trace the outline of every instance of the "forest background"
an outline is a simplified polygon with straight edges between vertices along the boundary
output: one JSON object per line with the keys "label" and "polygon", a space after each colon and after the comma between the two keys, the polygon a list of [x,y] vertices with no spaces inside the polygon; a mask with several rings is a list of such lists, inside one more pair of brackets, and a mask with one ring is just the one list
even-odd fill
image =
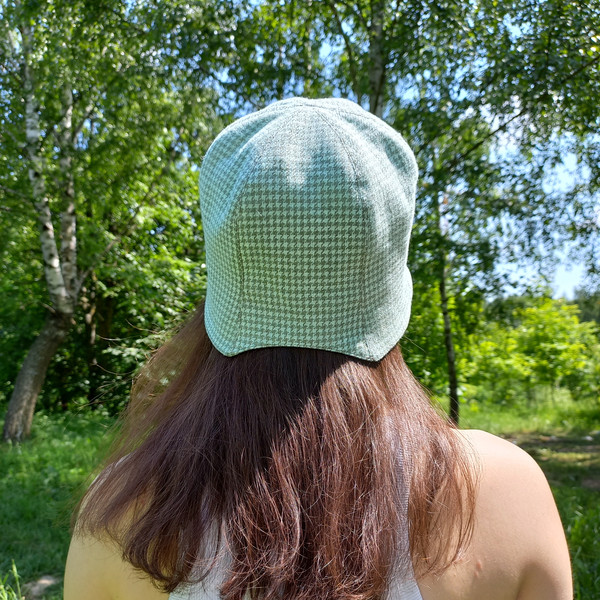
{"label": "forest background", "polygon": [[[42,439],[65,414],[81,419],[113,419],[125,407],[132,378],[147,357],[204,297],[206,278],[197,178],[202,156],[218,132],[235,118],[287,96],[341,96],[357,102],[401,132],[415,152],[421,173],[409,263],[415,284],[412,320],[401,346],[412,369],[455,420],[469,426],[486,414],[490,430],[507,415],[549,415],[553,427],[595,434],[600,417],[600,4],[578,0],[362,1],[173,0],[129,1],[0,0],[0,416],[4,415],[3,441],[19,445],[39,426]],[[572,301],[553,299],[549,286],[559,256],[585,268],[585,278]]]}

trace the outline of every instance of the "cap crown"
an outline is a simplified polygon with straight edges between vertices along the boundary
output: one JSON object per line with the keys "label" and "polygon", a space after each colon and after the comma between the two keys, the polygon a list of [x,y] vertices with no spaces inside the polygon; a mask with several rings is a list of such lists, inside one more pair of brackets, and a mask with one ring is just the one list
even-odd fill
{"label": "cap crown", "polygon": [[213,141],[200,170],[200,199],[206,249],[207,287],[204,322],[213,345],[228,357],[255,348],[277,346],[305,347],[339,352],[367,360],[379,360],[397,343],[408,325],[413,286],[406,262],[414,209],[417,166],[411,150],[398,132],[354,103],[339,99],[313,100],[294,98],[273,104],[230,125]]}

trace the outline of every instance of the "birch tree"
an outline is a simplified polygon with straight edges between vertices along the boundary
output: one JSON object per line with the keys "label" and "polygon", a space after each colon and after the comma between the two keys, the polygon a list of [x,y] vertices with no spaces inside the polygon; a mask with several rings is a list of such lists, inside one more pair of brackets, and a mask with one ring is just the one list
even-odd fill
{"label": "birch tree", "polygon": [[[204,124],[210,121],[209,96],[201,89],[190,89],[174,94],[171,77],[176,75],[176,68],[170,71],[161,57],[166,32],[156,28],[145,12],[116,1],[93,7],[84,2],[43,1],[24,4],[5,0],[2,4],[0,99],[7,107],[0,131],[7,158],[0,172],[0,192],[5,210],[0,217],[25,207],[37,220],[46,292],[44,324],[26,354],[15,381],[5,418],[3,439],[18,442],[29,435],[35,406],[51,360],[79,317],[82,288],[92,273],[112,257],[119,244],[144,222],[143,212],[157,203],[174,168],[181,160],[196,157],[212,134]],[[120,169],[110,173],[89,169],[106,152],[113,154]]]}
{"label": "birch tree", "polygon": [[42,150],[42,133],[40,121],[38,89],[35,67],[37,49],[29,16],[20,3],[15,3],[12,7],[4,6],[5,17],[14,17],[18,23],[15,31],[7,40],[11,47],[5,49],[20,53],[17,61],[22,89],[24,138],[22,146],[31,190],[31,197],[39,225],[41,251],[43,259],[44,273],[50,300],[50,310],[43,327],[27,354],[14,385],[13,398],[7,411],[3,439],[19,440],[29,433],[36,399],[42,385],[49,362],[69,331],[75,307],[76,295],[76,244],[75,219],[69,145],[72,121],[72,94],[66,82],[61,96],[63,117],[61,125],[61,142],[67,146],[61,149],[60,167],[65,178],[63,190],[67,205],[60,215],[61,226],[58,241],[55,232],[47,187],[46,172]]}

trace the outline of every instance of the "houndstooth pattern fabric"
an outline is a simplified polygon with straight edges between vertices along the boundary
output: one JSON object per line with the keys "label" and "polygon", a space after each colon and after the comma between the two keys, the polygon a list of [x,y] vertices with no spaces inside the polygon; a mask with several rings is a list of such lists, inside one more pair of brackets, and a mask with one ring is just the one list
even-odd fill
{"label": "houndstooth pattern fabric", "polygon": [[200,173],[200,200],[206,248],[207,282],[205,321],[209,337],[220,353],[230,356],[255,348],[275,346],[304,347],[334,351],[369,360],[379,360],[397,343],[408,325],[413,284],[406,265],[409,237],[413,219],[417,168],[413,154],[398,132],[354,103],[339,99],[310,100],[294,98],[273,104],[230,125],[215,140],[204,159]]}

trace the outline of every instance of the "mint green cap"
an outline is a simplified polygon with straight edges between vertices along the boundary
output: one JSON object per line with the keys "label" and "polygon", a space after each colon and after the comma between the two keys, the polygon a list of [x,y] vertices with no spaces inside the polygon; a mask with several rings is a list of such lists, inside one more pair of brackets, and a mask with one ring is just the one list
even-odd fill
{"label": "mint green cap", "polygon": [[371,361],[380,360],[398,342],[408,325],[412,295],[412,282],[406,261],[414,211],[417,171],[415,157],[400,133],[350,100],[290,98],[239,119],[222,131],[208,150],[200,169],[200,199],[206,252],[207,290],[205,305],[205,326],[212,343],[223,355],[232,356],[251,349],[278,346],[314,348],[341,353]]}

